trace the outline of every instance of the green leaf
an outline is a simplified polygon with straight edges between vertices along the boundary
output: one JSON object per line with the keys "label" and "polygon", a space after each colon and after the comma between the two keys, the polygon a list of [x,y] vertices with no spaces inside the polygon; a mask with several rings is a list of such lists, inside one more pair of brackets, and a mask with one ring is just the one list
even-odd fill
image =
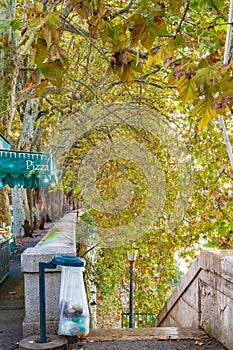
{"label": "green leaf", "polygon": [[11,25],[12,25],[12,29],[15,31],[22,26],[23,21],[17,19],[13,19]]}
{"label": "green leaf", "polygon": [[0,30],[10,26],[12,22],[12,20],[7,20],[1,23],[0,24]]}
{"label": "green leaf", "polygon": [[164,35],[168,34],[167,27],[164,19],[162,15],[160,14],[156,16],[155,16],[153,20],[147,23],[148,30],[152,32],[153,32],[154,36],[159,35]]}
{"label": "green leaf", "polygon": [[45,18],[39,17],[34,17],[36,18],[32,18],[28,23],[28,27],[32,28],[33,30],[41,28],[44,24],[45,22]]}
{"label": "green leaf", "polygon": [[46,78],[59,89],[62,87],[62,78],[63,68],[62,63],[58,60],[54,62],[49,62],[45,64],[40,67],[40,70],[44,77]]}
{"label": "green leaf", "polygon": [[177,35],[169,40],[168,39],[168,44],[169,48],[175,50],[179,49],[183,47],[185,47],[186,43],[186,42],[183,36],[181,35],[183,34],[178,33]]}
{"label": "green leaf", "polygon": [[45,18],[46,21],[54,28],[59,29],[60,25],[60,18],[58,14],[56,13],[51,13],[53,14],[48,14]]}
{"label": "green leaf", "polygon": [[201,68],[196,71],[196,75],[193,78],[193,79],[198,85],[205,84],[209,86],[210,84],[211,86],[213,75],[213,71],[210,66],[206,66],[206,67]]}
{"label": "green leaf", "polygon": [[32,62],[38,65],[38,68],[41,65],[48,55],[48,51],[47,46],[45,40],[39,38],[37,41],[37,44],[34,49],[33,52]]}
{"label": "green leaf", "polygon": [[233,95],[233,80],[231,80],[231,77],[229,80],[225,80],[220,82],[219,87],[219,91],[223,92],[224,94]]}
{"label": "green leaf", "polygon": [[108,21],[104,20],[102,22],[101,20],[100,27],[100,37],[104,45],[105,44],[106,44],[110,37],[111,38],[112,38],[114,33],[113,29],[111,25]]}

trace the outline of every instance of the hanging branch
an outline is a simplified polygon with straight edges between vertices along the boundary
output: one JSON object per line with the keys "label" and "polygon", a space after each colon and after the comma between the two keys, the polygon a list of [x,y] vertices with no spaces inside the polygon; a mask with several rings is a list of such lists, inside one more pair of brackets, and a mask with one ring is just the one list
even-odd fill
{"label": "hanging branch", "polygon": [[215,9],[219,16],[227,22],[227,17],[222,13],[214,2],[215,1],[211,0],[210,1],[211,6]]}
{"label": "hanging branch", "polygon": [[176,31],[176,36],[181,30],[181,28],[184,21],[187,13],[189,9],[190,4],[190,0],[188,0],[184,13],[178,27]]}

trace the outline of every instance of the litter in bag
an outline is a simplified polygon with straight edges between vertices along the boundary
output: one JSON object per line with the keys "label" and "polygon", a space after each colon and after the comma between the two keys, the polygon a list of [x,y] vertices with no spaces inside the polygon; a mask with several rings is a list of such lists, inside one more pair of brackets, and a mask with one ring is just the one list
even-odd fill
{"label": "litter in bag", "polygon": [[63,335],[85,337],[89,334],[89,313],[87,299],[84,285],[83,276],[84,267],[78,267],[62,266],[61,280],[60,297],[59,303],[60,311],[60,315],[58,333],[59,335]]}

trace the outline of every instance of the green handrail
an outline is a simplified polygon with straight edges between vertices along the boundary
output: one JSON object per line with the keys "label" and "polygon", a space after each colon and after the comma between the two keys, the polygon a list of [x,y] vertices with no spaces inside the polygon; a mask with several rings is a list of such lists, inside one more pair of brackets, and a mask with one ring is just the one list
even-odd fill
{"label": "green handrail", "polygon": [[[155,317],[155,315],[151,312],[145,311],[147,312],[134,311],[133,314],[133,323],[134,327],[132,328],[142,328],[151,327],[153,324]],[[124,328],[129,328],[129,311],[122,311],[121,320],[121,327]]]}

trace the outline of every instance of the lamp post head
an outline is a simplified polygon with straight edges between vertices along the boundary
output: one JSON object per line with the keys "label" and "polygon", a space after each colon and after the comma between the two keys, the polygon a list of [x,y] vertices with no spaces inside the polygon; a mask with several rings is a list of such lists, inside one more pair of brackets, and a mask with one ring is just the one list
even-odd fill
{"label": "lamp post head", "polygon": [[138,249],[140,248],[136,247],[131,247],[127,252],[127,260],[130,262],[135,262],[137,257]]}

